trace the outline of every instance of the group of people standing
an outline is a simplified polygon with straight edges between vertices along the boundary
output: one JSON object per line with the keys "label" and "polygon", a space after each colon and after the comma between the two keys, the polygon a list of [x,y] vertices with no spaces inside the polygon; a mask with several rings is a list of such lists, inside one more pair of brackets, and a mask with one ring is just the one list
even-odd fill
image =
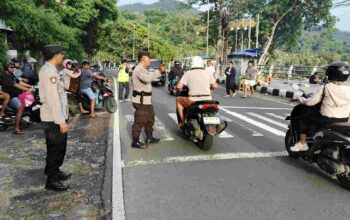
{"label": "group of people standing", "polygon": [[[248,62],[248,66],[244,75],[239,74],[236,69],[233,61],[230,61],[228,66],[225,71],[226,79],[226,93],[225,97],[231,97],[229,96],[235,97],[237,94],[237,90],[240,91],[243,89],[243,94],[240,98],[246,98],[248,97],[247,92],[248,94],[248,90],[250,90],[250,97],[254,97],[254,87],[256,84],[256,79],[258,72],[259,71],[255,68],[253,60]],[[232,91],[232,96],[231,94]]]}

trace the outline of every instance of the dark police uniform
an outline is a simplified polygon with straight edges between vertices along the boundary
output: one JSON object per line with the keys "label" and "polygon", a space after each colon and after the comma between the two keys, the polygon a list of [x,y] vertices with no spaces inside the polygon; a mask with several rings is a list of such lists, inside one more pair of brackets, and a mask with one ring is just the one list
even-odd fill
{"label": "dark police uniform", "polygon": [[46,63],[41,69],[39,73],[40,98],[42,103],[41,112],[41,119],[43,124],[47,148],[47,153],[45,173],[48,177],[48,180],[55,179],[60,172],[59,168],[62,166],[66,152],[67,142],[67,134],[61,134],[59,125],[66,122],[68,118],[68,105],[67,96],[65,92],[64,85],[57,70],[53,65]]}
{"label": "dark police uniform", "polygon": [[145,128],[145,130],[147,137],[152,137],[153,130],[155,119],[155,114],[151,99],[152,91],[152,86],[151,84],[154,79],[158,78],[162,75],[159,70],[152,72],[148,71],[141,63],[135,67],[132,78],[133,80],[133,88],[134,88],[132,100],[133,106],[135,108],[134,123],[132,127],[132,136],[134,141],[138,141],[141,133],[142,128]]}

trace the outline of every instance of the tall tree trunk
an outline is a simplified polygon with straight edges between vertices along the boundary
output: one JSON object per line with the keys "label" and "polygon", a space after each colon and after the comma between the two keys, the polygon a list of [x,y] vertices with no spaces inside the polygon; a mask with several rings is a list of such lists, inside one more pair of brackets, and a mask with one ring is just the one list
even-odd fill
{"label": "tall tree trunk", "polygon": [[[220,63],[222,55],[223,47],[223,41],[222,37],[223,31],[222,21],[223,15],[223,6],[221,1],[219,0],[215,5],[217,13],[217,19],[216,17],[218,24],[218,33],[217,40],[218,38],[216,45],[216,70]],[[221,69],[221,64],[220,67]]]}
{"label": "tall tree trunk", "polygon": [[260,65],[264,65],[266,64],[269,53],[270,48],[274,39],[276,30],[281,21],[290,13],[295,9],[298,4],[300,0],[295,0],[293,4],[286,12],[282,14],[274,24],[272,28],[271,33],[265,45],[264,51],[262,55],[259,60],[258,64]]}

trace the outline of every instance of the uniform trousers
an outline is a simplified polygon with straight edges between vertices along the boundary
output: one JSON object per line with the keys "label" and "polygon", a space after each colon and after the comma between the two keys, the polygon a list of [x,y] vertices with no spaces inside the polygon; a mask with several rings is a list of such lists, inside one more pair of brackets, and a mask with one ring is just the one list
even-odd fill
{"label": "uniform trousers", "polygon": [[53,122],[43,122],[44,131],[46,142],[47,150],[46,165],[44,173],[48,176],[49,180],[51,178],[55,178],[56,174],[60,171],[59,169],[63,164],[64,158],[66,154],[67,140],[67,133],[63,135],[60,131],[60,126],[56,124]]}
{"label": "uniform trousers", "polygon": [[134,103],[133,104],[134,109],[135,107],[134,123],[132,127],[132,135],[133,139],[139,139],[141,132],[142,128],[146,129],[145,130],[146,135],[152,135],[154,128],[155,118],[155,114],[154,110],[153,105],[145,105]]}

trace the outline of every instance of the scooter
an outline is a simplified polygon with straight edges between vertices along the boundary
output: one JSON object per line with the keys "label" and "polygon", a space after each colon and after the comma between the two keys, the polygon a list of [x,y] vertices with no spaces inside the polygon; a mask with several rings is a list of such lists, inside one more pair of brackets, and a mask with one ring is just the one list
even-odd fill
{"label": "scooter", "polygon": [[[117,110],[117,102],[116,102],[114,94],[111,88],[107,87],[109,86],[102,81],[96,80],[92,82],[92,87],[91,85],[92,90],[95,94],[96,100],[96,105],[94,106],[98,107],[101,103],[102,104],[107,112],[111,113],[115,113]],[[88,111],[90,110],[90,99],[84,94],[80,93],[80,96],[82,103],[83,108]]]}
{"label": "scooter", "polygon": [[[294,152],[289,149],[299,141],[298,121],[301,115],[306,111],[310,111],[310,107],[299,104],[294,107],[290,116],[285,119],[290,121],[289,129],[286,134],[285,139],[285,143],[286,149],[290,157],[295,158],[302,158],[311,163],[316,163],[320,169],[333,178],[336,178],[341,186],[347,189],[350,189],[350,122],[346,123],[337,123],[325,127],[319,128],[314,136],[308,137],[307,142],[309,150],[305,152]],[[300,90],[299,86],[293,85],[294,89],[298,89],[303,93],[303,97],[308,97],[303,90]]]}
{"label": "scooter", "polygon": [[[208,100],[206,101],[198,101],[189,108],[184,110],[185,120],[185,125],[181,128],[185,134],[190,140],[198,145],[201,150],[207,151],[211,148],[213,144],[214,138],[224,131],[228,126],[227,122],[220,118],[217,114],[219,110],[219,102],[212,100]],[[178,112],[177,113],[178,123],[180,118]],[[177,91],[175,95],[179,95],[179,91]],[[180,96],[184,96],[185,91],[184,93]]]}

